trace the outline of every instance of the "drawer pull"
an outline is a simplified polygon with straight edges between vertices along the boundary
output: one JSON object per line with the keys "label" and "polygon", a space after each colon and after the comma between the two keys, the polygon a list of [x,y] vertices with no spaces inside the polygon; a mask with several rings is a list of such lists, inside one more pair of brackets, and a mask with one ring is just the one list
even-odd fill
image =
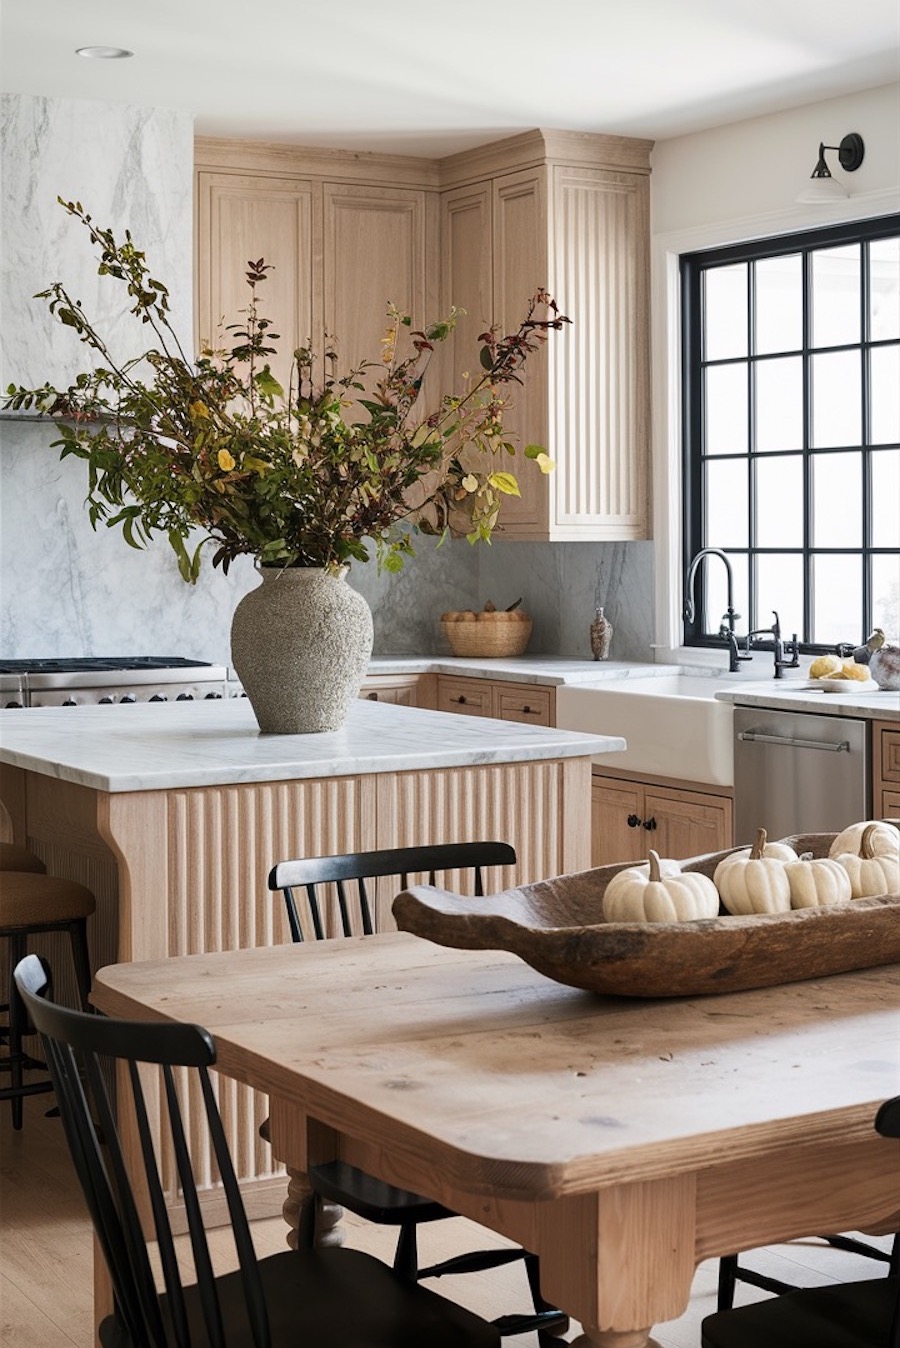
{"label": "drawer pull", "polygon": [[657,822],[655,817],[651,817],[643,821],[643,826],[645,830],[652,831],[657,829]]}

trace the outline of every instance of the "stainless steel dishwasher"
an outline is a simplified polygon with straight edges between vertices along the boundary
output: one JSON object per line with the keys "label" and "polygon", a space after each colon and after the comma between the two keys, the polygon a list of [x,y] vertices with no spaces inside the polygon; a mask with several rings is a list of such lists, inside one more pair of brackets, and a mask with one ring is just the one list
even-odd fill
{"label": "stainless steel dishwasher", "polygon": [[764,827],[772,840],[800,832],[832,832],[871,816],[870,725],[869,720],[736,706],[734,712],[734,735],[735,843],[752,843],[758,827]]}

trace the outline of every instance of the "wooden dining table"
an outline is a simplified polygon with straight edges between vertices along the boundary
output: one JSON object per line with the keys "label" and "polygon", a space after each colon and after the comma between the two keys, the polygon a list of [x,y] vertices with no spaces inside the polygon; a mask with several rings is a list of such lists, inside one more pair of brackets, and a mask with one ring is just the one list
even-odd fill
{"label": "wooden dining table", "polygon": [[583,1348],[643,1348],[653,1325],[684,1313],[696,1265],[703,1259],[811,1233],[858,1229],[884,1233],[900,1225],[900,1143],[877,1136],[872,1124],[879,1102],[900,1092],[900,968],[890,966],[730,995],[660,1000],[598,996],[551,982],[505,951],[455,951],[401,932],[359,939],[251,949],[105,967],[96,977],[92,1000],[106,1014],[140,1019],[166,1018],[203,1024],[217,1041],[219,1073],[266,1093],[274,1153],[296,1172],[338,1155],[426,1195],[518,1242],[540,1255],[543,1293],[583,1325]]}

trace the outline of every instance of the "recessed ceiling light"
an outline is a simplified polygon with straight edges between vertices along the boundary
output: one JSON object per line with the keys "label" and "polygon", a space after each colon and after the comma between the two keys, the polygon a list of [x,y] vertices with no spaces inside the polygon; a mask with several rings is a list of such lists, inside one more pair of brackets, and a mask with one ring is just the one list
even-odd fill
{"label": "recessed ceiling light", "polygon": [[134,53],[129,50],[118,47],[108,46],[87,46],[76,50],[77,55],[86,58],[115,60],[132,57]]}

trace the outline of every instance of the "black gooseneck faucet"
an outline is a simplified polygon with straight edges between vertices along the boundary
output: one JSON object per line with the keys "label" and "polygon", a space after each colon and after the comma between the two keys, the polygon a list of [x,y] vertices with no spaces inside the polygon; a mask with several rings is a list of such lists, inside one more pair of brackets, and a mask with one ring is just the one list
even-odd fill
{"label": "black gooseneck faucet", "polygon": [[726,642],[729,652],[729,672],[734,673],[739,671],[740,663],[752,659],[752,655],[740,653],[734,629],[736,619],[740,617],[733,607],[733,574],[730,560],[722,549],[708,547],[700,550],[690,562],[685,582],[683,616],[686,622],[694,622],[695,608],[693,600],[693,585],[701,559],[714,556],[720,558],[726,568],[727,582],[727,603],[726,612],[723,616],[718,635]]}

